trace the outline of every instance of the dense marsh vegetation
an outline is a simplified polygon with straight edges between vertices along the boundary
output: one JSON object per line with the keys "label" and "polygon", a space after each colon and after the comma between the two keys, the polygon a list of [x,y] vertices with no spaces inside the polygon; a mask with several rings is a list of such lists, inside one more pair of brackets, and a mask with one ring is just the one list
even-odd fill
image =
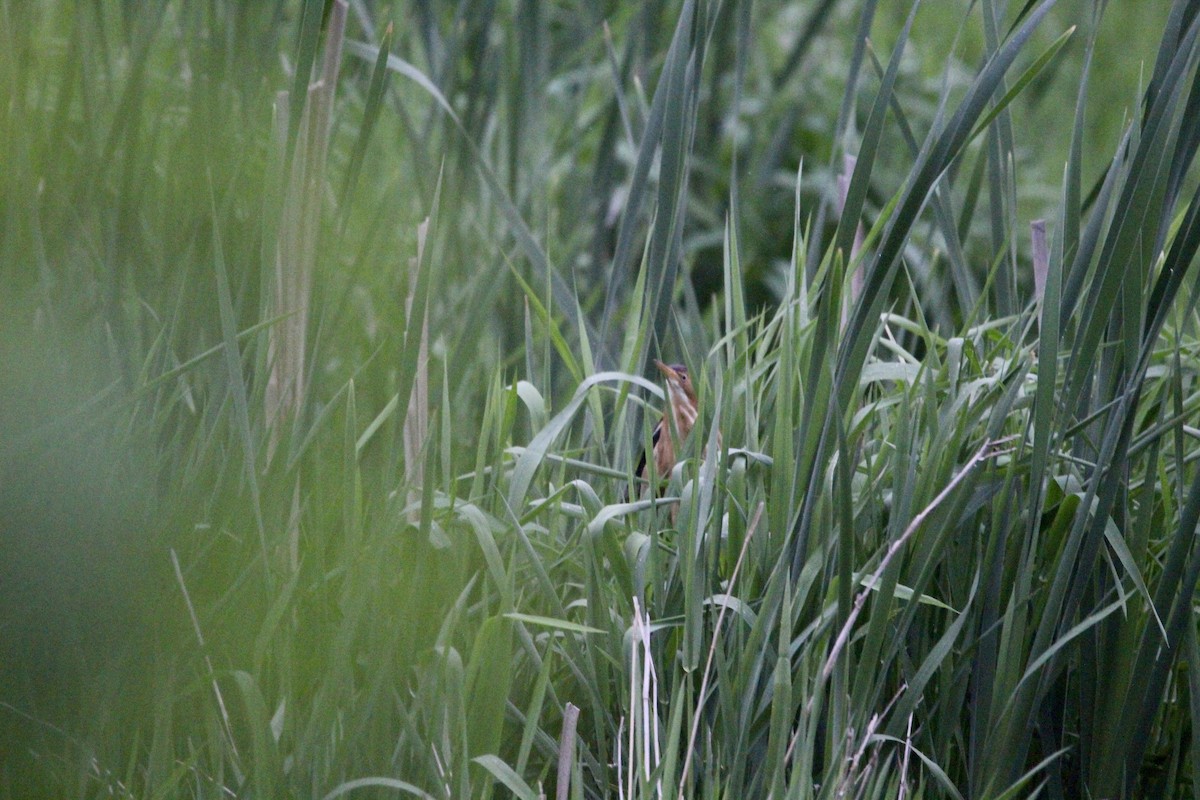
{"label": "dense marsh vegetation", "polygon": [[[0,795],[90,797],[1071,798],[1199,796],[1200,649],[1194,612],[1200,569],[1200,374],[1197,299],[1200,2],[769,0],[402,0],[0,1]],[[686,362],[699,389],[701,418],[660,498],[633,485],[632,472],[663,402],[649,360]]]}

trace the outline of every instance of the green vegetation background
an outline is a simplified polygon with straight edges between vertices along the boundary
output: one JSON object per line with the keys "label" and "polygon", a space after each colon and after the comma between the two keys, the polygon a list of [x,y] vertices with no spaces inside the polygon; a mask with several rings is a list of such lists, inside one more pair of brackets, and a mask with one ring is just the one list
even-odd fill
{"label": "green vegetation background", "polygon": [[[0,2],[0,795],[91,797],[1179,797],[1199,797],[1200,658],[1193,607],[1200,566],[1195,253],[1200,236],[1193,158],[1200,137],[1200,3],[779,0],[528,0]],[[646,366],[652,357],[688,363],[700,389],[702,420],[660,502],[630,475],[663,401]]]}

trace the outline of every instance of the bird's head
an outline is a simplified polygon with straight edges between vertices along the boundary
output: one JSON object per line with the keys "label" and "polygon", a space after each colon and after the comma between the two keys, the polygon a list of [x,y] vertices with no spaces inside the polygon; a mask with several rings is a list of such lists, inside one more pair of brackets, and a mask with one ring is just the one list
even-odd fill
{"label": "bird's head", "polygon": [[680,364],[668,365],[661,361],[655,360],[655,364],[664,377],[669,399],[673,407],[686,407],[694,409],[697,403],[696,395],[685,366]]}

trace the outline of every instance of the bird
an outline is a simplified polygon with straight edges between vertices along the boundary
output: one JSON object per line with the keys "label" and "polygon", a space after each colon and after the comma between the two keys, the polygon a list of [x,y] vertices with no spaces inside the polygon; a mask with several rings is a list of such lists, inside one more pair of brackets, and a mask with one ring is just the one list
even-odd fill
{"label": "bird", "polygon": [[[656,359],[654,363],[663,376],[667,394],[667,407],[652,433],[652,449],[655,461],[656,475],[662,478],[669,476],[675,465],[677,448],[673,435],[677,435],[681,444],[691,432],[698,415],[697,398],[686,367],[680,364],[669,365]],[[647,452],[643,450],[635,475],[639,484],[647,479]]]}

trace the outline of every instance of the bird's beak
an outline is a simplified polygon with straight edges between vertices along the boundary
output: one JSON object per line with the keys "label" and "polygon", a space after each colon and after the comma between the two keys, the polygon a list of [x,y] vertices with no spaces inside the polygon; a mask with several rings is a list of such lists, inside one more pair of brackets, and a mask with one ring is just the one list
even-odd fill
{"label": "bird's beak", "polygon": [[668,381],[679,381],[680,377],[677,372],[668,365],[658,359],[654,359],[654,364]]}

